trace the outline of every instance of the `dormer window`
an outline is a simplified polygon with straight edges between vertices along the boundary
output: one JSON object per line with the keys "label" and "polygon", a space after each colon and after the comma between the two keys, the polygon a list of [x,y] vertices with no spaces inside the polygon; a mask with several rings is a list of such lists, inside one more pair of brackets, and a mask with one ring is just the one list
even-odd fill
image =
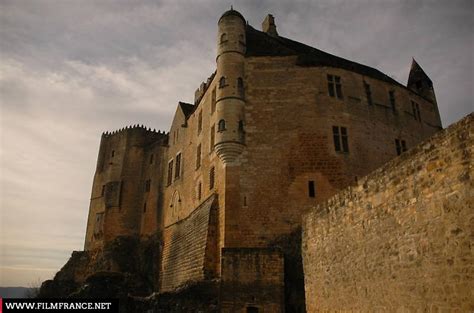
{"label": "dormer window", "polygon": [[221,119],[218,123],[218,130],[219,132],[227,130],[226,129],[226,123],[224,119]]}
{"label": "dormer window", "polygon": [[224,76],[222,76],[219,81],[219,88],[224,88],[226,85],[226,80]]}

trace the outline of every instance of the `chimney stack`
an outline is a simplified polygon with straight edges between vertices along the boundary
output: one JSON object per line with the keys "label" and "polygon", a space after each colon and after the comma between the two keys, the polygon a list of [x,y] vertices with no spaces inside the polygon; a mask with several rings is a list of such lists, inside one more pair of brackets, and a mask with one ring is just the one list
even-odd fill
{"label": "chimney stack", "polygon": [[262,24],[262,29],[263,31],[271,36],[278,36],[278,34],[276,28],[275,21],[273,15],[269,14],[268,14]]}

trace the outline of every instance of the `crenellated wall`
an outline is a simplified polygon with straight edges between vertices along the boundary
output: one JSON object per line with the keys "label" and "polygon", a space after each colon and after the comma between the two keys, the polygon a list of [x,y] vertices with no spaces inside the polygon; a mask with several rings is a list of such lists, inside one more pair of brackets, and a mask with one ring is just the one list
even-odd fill
{"label": "crenellated wall", "polygon": [[473,260],[473,240],[474,204],[472,195],[473,185],[473,129],[474,115],[472,114],[363,178],[354,186],[344,190],[315,208],[303,218],[303,230],[302,247],[305,281],[307,312],[345,311],[422,312],[469,312],[474,310],[474,282],[472,278]]}
{"label": "crenellated wall", "polygon": [[129,236],[150,235],[157,232],[160,207],[158,199],[158,193],[161,188],[161,175],[162,159],[167,141],[167,135],[160,131],[153,131],[142,126],[135,125],[110,133],[106,132],[102,135],[96,171],[94,178],[86,233],[85,250],[91,250],[97,248],[102,248],[105,242],[110,242],[118,236]]}

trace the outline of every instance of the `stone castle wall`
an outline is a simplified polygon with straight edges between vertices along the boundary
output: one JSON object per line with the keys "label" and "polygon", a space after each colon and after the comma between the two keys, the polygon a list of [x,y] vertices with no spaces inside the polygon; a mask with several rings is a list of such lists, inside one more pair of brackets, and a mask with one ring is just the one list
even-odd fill
{"label": "stone castle wall", "polygon": [[[231,209],[226,212],[226,247],[265,246],[278,235],[287,234],[300,225],[302,214],[309,208],[333,195],[339,190],[353,184],[360,178],[397,156],[395,139],[405,140],[408,149],[437,132],[441,127],[436,104],[429,102],[404,87],[338,68],[297,66],[297,56],[282,57],[250,57],[245,60],[245,140],[246,148],[238,160],[238,166],[229,170],[231,183],[226,190],[227,207]],[[349,152],[335,151],[333,136],[333,126],[346,127]],[[327,75],[339,76],[342,88],[342,99],[329,96]],[[411,100],[420,104],[421,121],[415,119],[412,113]],[[371,85],[372,103],[368,103],[363,82]],[[395,111],[390,107],[389,93],[392,89],[395,94]],[[314,198],[309,195],[309,181],[314,183]]]}
{"label": "stone castle wall", "polygon": [[376,311],[393,312],[397,311],[466,312],[474,310],[473,255],[473,225],[474,219],[472,154],[473,150],[473,114],[400,156],[361,180],[358,184],[339,193],[304,217],[302,250],[304,267],[307,312],[321,312],[329,310],[349,311]]}

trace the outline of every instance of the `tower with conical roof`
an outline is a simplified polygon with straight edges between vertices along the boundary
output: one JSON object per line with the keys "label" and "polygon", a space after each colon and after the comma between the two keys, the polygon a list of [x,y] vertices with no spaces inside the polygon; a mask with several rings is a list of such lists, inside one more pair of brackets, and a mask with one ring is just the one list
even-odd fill
{"label": "tower with conical roof", "polygon": [[414,58],[413,58],[408,80],[407,87],[412,90],[416,92],[429,100],[434,103],[436,103],[436,99],[433,86],[433,82],[424,71]]}

